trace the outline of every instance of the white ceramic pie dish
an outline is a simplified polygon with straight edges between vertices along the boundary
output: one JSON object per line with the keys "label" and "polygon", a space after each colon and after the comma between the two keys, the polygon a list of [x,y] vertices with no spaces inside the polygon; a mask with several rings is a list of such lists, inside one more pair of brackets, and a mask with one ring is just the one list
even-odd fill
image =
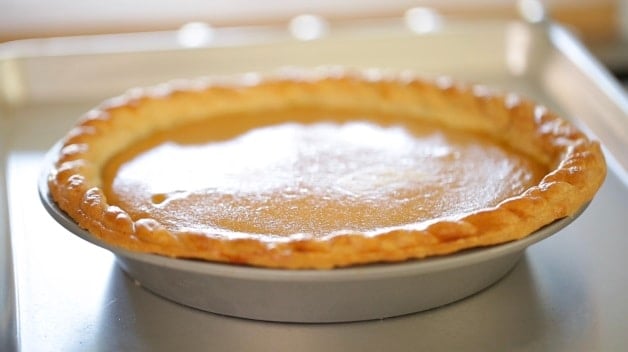
{"label": "white ceramic pie dish", "polygon": [[[187,306],[214,313],[257,320],[311,323],[356,321],[378,319],[423,311],[457,301],[485,289],[507,274],[517,263],[527,247],[550,236],[569,224],[582,213],[586,206],[573,216],[557,220],[520,240],[498,245],[464,251],[450,255],[392,264],[375,264],[328,270],[288,270],[260,268],[173,258],[157,255],[133,252],[114,247],[102,241],[77,225],[50,197],[47,180],[52,158],[48,157],[39,184],[39,194],[45,208],[58,223],[77,236],[114,253],[121,268],[144,287],[158,295]],[[55,155],[56,146],[48,155]]]}

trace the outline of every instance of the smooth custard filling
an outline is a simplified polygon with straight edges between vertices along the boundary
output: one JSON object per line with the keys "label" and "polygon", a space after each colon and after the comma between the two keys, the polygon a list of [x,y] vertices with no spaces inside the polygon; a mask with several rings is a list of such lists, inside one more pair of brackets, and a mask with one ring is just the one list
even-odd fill
{"label": "smooth custard filling", "polygon": [[320,111],[309,109],[221,116],[155,134],[110,160],[103,171],[104,190],[109,202],[124,209],[135,219],[149,217],[159,221],[172,232],[190,232],[228,238],[254,237],[262,240],[280,241],[311,236],[323,238],[354,231],[373,233],[384,228],[417,228],[440,218],[470,213],[488,207],[496,206],[502,200],[521,193],[538,182],[547,171],[545,166],[482,135],[438,127],[405,117],[367,115],[335,111]]}

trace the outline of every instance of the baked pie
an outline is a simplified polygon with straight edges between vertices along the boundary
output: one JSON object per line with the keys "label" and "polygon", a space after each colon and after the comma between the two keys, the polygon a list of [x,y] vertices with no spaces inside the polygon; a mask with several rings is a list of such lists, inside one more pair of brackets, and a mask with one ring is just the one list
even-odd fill
{"label": "baked pie", "polygon": [[330,68],[286,71],[272,75],[253,74],[165,84],[154,88],[133,90],[88,112],[63,140],[48,181],[50,193],[55,203],[83,228],[112,246],[167,256],[264,267],[299,269],[322,269],[370,263],[407,261],[520,239],[559,218],[572,215],[591,200],[605,178],[606,167],[599,144],[544,107],[513,94],[500,94],[482,86],[462,84],[445,78],[427,80],[407,72]]}

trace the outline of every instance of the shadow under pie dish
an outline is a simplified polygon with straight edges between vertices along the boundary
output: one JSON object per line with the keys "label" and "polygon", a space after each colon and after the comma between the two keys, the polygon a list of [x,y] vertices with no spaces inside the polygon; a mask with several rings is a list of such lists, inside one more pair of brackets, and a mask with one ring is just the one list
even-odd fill
{"label": "shadow under pie dish", "polygon": [[153,88],[133,90],[88,112],[61,142],[46,183],[54,203],[74,221],[103,242],[128,251],[259,267],[290,269],[322,269],[432,257],[521,239],[553,221],[576,214],[594,195],[604,180],[606,169],[600,147],[571,124],[541,106],[512,94],[500,94],[480,86],[462,84],[446,79],[426,80],[408,72],[361,71],[335,68],[284,72],[272,75],[253,75],[172,83]]}

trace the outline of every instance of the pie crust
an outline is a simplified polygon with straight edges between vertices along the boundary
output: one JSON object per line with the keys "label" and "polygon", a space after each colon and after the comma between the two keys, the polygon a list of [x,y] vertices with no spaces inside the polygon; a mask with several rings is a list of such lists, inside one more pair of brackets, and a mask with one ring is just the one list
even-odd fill
{"label": "pie crust", "polygon": [[[606,167],[599,143],[588,139],[585,134],[544,107],[514,94],[503,94],[479,85],[467,85],[444,77],[428,80],[409,72],[391,72],[377,69],[355,70],[337,67],[305,70],[291,69],[268,75],[253,74],[172,82],[152,88],[131,90],[124,95],[109,100],[85,114],[63,139],[48,180],[51,198],[80,226],[110,245],[128,250],[168,256],[264,267],[299,269],[324,269],[379,262],[396,262],[452,253],[466,249],[497,244],[522,238],[557,219],[574,214],[593,198],[605,178]],[[493,205],[418,222],[409,227],[385,227],[374,232],[346,230],[327,236],[311,236],[306,233],[274,241],[272,236],[231,237],[192,230],[172,230],[165,224],[149,216],[131,216],[132,211],[109,202],[104,190],[103,171],[112,158],[154,134],[228,114],[280,111],[288,109],[322,109],[332,111],[350,111],[355,114],[382,114],[411,119],[442,128],[482,135],[537,162],[549,171],[533,184]]]}

